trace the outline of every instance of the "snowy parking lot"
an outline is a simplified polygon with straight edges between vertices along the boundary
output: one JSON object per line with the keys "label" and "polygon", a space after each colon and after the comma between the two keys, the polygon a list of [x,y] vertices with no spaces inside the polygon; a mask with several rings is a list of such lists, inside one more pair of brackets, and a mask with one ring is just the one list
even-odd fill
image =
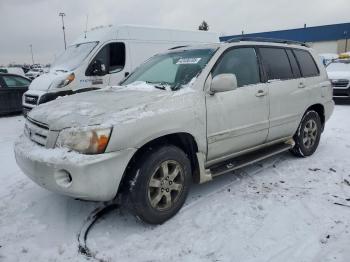
{"label": "snowy parking lot", "polygon": [[151,226],[141,223],[122,209],[116,207],[105,214],[87,231],[91,213],[104,207],[105,203],[96,203],[81,201],[46,191],[35,184],[24,175],[17,166],[14,158],[13,143],[23,130],[24,118],[20,116],[0,118],[0,261],[86,261],[87,257],[77,250],[83,234],[87,232],[86,244],[91,253],[91,261],[255,261],[297,262],[308,261],[349,261],[350,257],[350,105],[337,105],[331,119],[327,124],[318,149],[313,156],[303,159],[294,157],[287,152],[240,170],[234,174],[222,176],[207,184],[193,186],[186,204],[174,218],[160,226]]}

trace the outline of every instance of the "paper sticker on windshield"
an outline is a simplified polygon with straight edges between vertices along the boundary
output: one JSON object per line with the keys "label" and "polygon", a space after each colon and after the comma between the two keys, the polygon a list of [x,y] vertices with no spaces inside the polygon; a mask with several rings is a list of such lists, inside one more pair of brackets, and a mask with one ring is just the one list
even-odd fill
{"label": "paper sticker on windshield", "polygon": [[200,58],[182,58],[178,60],[176,64],[178,65],[181,64],[196,64],[202,59]]}

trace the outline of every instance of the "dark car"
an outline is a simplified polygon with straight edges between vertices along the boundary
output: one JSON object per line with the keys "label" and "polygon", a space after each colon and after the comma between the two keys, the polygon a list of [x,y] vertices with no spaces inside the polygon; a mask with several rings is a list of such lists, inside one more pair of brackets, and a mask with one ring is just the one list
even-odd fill
{"label": "dark car", "polygon": [[0,73],[0,115],[22,111],[22,99],[23,93],[27,91],[31,81],[30,79],[14,74],[10,74]]}

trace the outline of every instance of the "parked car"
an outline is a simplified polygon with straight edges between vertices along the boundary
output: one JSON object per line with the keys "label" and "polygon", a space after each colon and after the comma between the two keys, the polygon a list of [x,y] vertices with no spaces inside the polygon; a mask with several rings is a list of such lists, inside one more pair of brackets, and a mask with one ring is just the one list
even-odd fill
{"label": "parked car", "polygon": [[44,73],[44,70],[41,68],[33,68],[31,69],[24,75],[28,78],[32,80],[36,79],[38,77]]}
{"label": "parked car", "polygon": [[22,111],[22,99],[23,93],[27,91],[30,83],[30,79],[28,79],[19,75],[3,73],[0,73],[0,115],[16,112]]}
{"label": "parked car", "polygon": [[219,37],[216,33],[197,31],[188,31],[136,26],[111,26],[96,29],[88,32],[75,41],[50,67],[50,73],[44,75],[34,80],[25,95],[31,97],[36,97],[36,101],[27,101],[25,98],[23,105],[24,112],[27,112],[39,104],[53,100],[60,96],[99,89],[108,85],[116,85],[135,68],[140,64],[155,54],[166,50],[173,47],[194,44],[219,42]]}
{"label": "parked car", "polygon": [[25,74],[23,69],[19,67],[3,67],[1,68],[0,69],[0,73],[6,73],[19,75],[25,77]]}
{"label": "parked car", "polygon": [[117,197],[139,218],[149,223],[156,224],[162,223],[174,215],[184,203],[192,181],[198,183],[207,182],[218,176],[279,153],[290,150],[295,156],[304,157],[312,155],[318,147],[322,131],[333,110],[332,89],[324,67],[313,50],[303,44],[299,45],[293,42],[274,43],[242,38],[223,43],[178,48],[155,56],[140,66],[118,86],[64,97],[39,106],[30,112],[26,121],[24,133],[15,144],[15,152],[17,163],[26,175],[43,187],[59,193],[86,200],[107,201]]}
{"label": "parked car", "polygon": [[338,59],[329,64],[326,69],[328,74],[329,78],[331,81],[333,88],[333,94],[335,98],[348,99],[350,99],[350,59]]}

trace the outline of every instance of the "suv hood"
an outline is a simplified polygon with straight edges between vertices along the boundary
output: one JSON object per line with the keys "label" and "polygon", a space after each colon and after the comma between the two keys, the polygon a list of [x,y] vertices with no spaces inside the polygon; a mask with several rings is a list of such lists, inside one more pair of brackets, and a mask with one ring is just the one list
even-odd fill
{"label": "suv hood", "polygon": [[350,70],[348,71],[329,71],[327,72],[329,79],[350,79]]}
{"label": "suv hood", "polygon": [[[172,103],[168,99],[169,97],[175,99],[180,96],[176,93],[182,94],[187,93],[182,90],[176,92],[160,90],[148,85],[144,84],[141,86],[134,86],[130,85],[126,87],[108,87],[100,90],[87,92],[59,98],[48,103],[40,105],[29,113],[28,117],[40,122],[49,125],[50,130],[59,130],[70,127],[77,127],[97,125],[105,125],[112,126],[119,123],[134,121],[141,118],[153,115],[162,111],[171,110],[168,105]],[[166,104],[159,104],[166,100]],[[194,89],[187,87],[190,91]]]}

